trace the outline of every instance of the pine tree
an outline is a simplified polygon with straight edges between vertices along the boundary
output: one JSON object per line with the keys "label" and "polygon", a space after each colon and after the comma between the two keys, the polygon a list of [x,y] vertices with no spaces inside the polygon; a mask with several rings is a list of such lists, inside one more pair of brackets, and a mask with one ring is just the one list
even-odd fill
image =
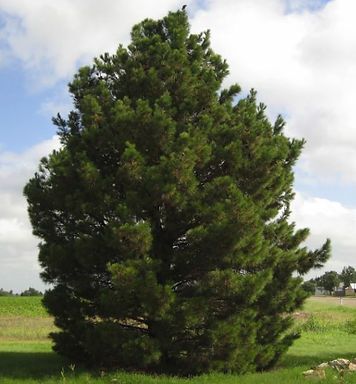
{"label": "pine tree", "polygon": [[306,296],[300,276],[312,268],[321,266],[329,256],[329,240],[318,250],[312,252],[299,246],[308,236],[308,229],[298,230],[288,221],[293,179],[293,167],[302,149],[304,141],[287,138],[283,133],[284,122],[280,116],[273,125],[266,117],[264,105],[257,103],[255,90],[244,98],[236,97],[241,89],[236,85],[222,90],[221,85],[228,72],[228,64],[211,49],[209,32],[190,35],[187,14],[183,10],[167,14],[161,21],[145,20],[132,28],[132,43],[126,48],[120,46],[114,55],[105,54],[94,60],[93,65],[81,68],[69,86],[75,108],[65,120],[59,114],[54,120],[63,146],[41,161],[39,170],[25,187],[34,234],[41,238],[39,258],[42,269],[42,279],[54,287],[45,293],[44,302],[60,330],[52,334],[55,350],[73,359],[102,366],[140,369],[185,374],[195,374],[212,370],[240,372],[265,369],[273,365],[297,336],[290,331],[292,312],[302,304]]}

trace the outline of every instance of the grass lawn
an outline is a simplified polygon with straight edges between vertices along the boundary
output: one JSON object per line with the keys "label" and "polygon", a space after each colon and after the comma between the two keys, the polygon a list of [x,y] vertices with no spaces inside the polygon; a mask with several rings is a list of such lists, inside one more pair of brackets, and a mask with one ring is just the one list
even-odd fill
{"label": "grass lawn", "polygon": [[[311,381],[302,376],[303,371],[319,363],[340,357],[351,358],[356,357],[356,299],[352,299],[340,305],[338,299],[318,298],[312,298],[308,300],[303,310],[296,314],[296,326],[302,333],[302,337],[296,342],[276,368],[269,372],[241,376],[235,375],[211,374],[186,379],[162,376],[155,376],[118,372],[111,373],[99,372],[88,372],[72,365],[67,361],[51,351],[51,344],[47,337],[48,333],[54,329],[53,323],[41,306],[39,298],[18,297],[12,298],[0,297],[0,384],[13,384],[17,383],[26,384],[35,383],[48,384],[52,383],[99,384],[107,383],[128,384],[251,384],[259,383],[264,384],[307,383]],[[336,372],[329,370],[323,383],[356,383],[356,374],[350,374],[343,378],[338,376]]]}

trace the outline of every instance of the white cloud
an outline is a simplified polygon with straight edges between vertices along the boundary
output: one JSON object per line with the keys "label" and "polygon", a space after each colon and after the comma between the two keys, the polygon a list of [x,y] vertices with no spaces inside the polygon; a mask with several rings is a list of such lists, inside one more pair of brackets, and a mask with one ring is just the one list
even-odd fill
{"label": "white cloud", "polygon": [[[324,270],[336,270],[340,272],[343,266],[351,265],[355,265],[356,235],[356,209],[348,208],[338,202],[304,195],[298,191],[292,205],[292,211],[291,220],[295,222],[298,228],[302,228],[306,227],[310,229],[311,233],[306,243],[311,249],[319,248],[325,241],[329,237],[332,241],[332,256],[325,266]],[[320,275],[320,271],[316,270],[311,275]]]}
{"label": "white cloud", "polygon": [[38,276],[39,268],[37,261],[37,250],[36,246],[39,241],[32,235],[32,231],[27,214],[27,205],[22,193],[24,185],[37,169],[40,158],[50,153],[53,149],[58,148],[59,142],[57,136],[51,139],[43,142],[21,153],[6,152],[0,151],[0,261],[1,265],[0,280],[0,288],[22,290],[32,286],[42,287]]}
{"label": "white cloud", "polygon": [[356,96],[356,26],[354,19],[356,4],[355,0],[334,0],[321,7],[321,2],[314,3],[310,0],[289,1],[289,10],[298,12],[286,12],[286,3],[281,0],[258,0],[252,2],[248,0],[210,0],[207,9],[197,12],[192,22],[195,31],[211,28],[213,48],[229,61],[231,75],[229,81],[239,82],[245,90],[252,87],[258,89],[260,99],[270,107],[271,116],[280,111],[286,115],[288,123],[288,134],[298,137],[304,137],[307,141],[302,163],[304,170],[320,180],[336,178],[356,182],[356,118],[354,113]]}
{"label": "white cloud", "polygon": [[5,24],[0,34],[0,38],[7,48],[2,53],[21,60],[35,78],[42,86],[54,84],[58,79],[65,78],[72,75],[77,65],[90,62],[93,57],[106,51],[113,52],[117,47],[119,43],[127,43],[132,25],[147,17],[163,17],[170,9],[176,9],[181,6],[181,1],[175,0],[159,0],[142,2],[138,0],[124,1],[103,0],[99,2],[95,0],[63,0],[59,1],[35,0],[30,1],[18,0],[0,0],[0,8]]}
{"label": "white cloud", "polygon": [[73,109],[72,100],[69,95],[68,91],[66,87],[61,88],[57,87],[57,92],[53,95],[42,102],[38,110],[38,113],[50,119],[55,116],[59,113],[62,117],[66,117],[71,110]]}

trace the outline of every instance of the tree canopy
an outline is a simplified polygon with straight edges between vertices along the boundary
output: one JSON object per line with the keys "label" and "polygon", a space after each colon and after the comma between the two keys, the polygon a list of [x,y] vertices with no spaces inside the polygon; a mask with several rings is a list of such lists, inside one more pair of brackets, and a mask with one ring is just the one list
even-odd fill
{"label": "tree canopy", "polygon": [[238,84],[222,90],[222,83],[228,74],[228,64],[210,48],[210,33],[190,34],[186,11],[180,10],[156,21],[147,19],[133,27],[129,47],[119,46],[115,54],[102,54],[92,65],[81,68],[69,86],[75,108],[66,119],[59,115],[53,120],[61,140],[61,148],[42,160],[38,171],[25,187],[34,234],[41,238],[39,257],[42,279],[54,287],[45,293],[44,302],[60,331],[52,334],[56,350],[72,359],[102,366],[140,369],[181,374],[195,374],[212,370],[243,372],[270,368],[298,335],[289,330],[292,323],[290,314],[301,305],[307,294],[301,287],[301,275],[323,264],[330,255],[329,240],[320,249],[312,251],[300,246],[310,232],[306,229],[297,230],[289,220],[294,165],[304,144],[303,140],[289,139],[283,134],[284,122],[280,116],[273,124],[266,117],[264,105],[257,102],[255,90],[242,98]]}
{"label": "tree canopy", "polygon": [[41,296],[43,295],[42,292],[39,291],[34,288],[30,287],[29,288],[25,290],[22,292],[21,292],[20,296]]}
{"label": "tree canopy", "polygon": [[351,266],[346,266],[348,267],[343,267],[342,271],[339,277],[342,282],[343,282],[344,286],[345,287],[349,287],[351,283],[356,283],[356,272],[355,268]]}
{"label": "tree canopy", "polygon": [[338,273],[335,271],[330,271],[326,272],[321,276],[317,279],[318,284],[321,286],[331,294],[332,294],[333,290],[338,286],[340,282],[340,278]]}

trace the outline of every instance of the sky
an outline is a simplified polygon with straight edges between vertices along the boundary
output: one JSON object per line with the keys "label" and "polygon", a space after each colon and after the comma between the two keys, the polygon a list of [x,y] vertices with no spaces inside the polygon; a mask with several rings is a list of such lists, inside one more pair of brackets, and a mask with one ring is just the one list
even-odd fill
{"label": "sky", "polygon": [[[317,248],[329,237],[332,242],[332,257],[323,269],[340,271],[344,265],[356,266],[356,26],[353,19],[356,12],[356,0],[185,0],[193,34],[210,28],[213,49],[227,59],[231,71],[224,85],[238,83],[246,94],[252,87],[258,91],[258,99],[268,106],[267,112],[272,121],[280,112],[287,122],[286,133],[289,137],[304,138],[307,143],[295,169],[295,194],[291,218],[298,228],[309,227],[312,233],[306,243],[312,249]],[[113,53],[119,44],[128,45],[131,27],[146,17],[161,18],[169,11],[181,8],[184,2],[173,0],[100,0],[0,0],[0,288],[21,291],[31,286],[42,290],[46,288],[39,278],[40,268],[37,261],[39,239],[33,236],[27,213],[27,205],[22,193],[24,185],[37,169],[40,158],[47,155],[60,145],[50,118],[59,112],[65,116],[72,107],[67,85],[79,67],[91,63],[93,58],[104,52]],[[323,270],[312,273],[308,276],[321,274]]]}

